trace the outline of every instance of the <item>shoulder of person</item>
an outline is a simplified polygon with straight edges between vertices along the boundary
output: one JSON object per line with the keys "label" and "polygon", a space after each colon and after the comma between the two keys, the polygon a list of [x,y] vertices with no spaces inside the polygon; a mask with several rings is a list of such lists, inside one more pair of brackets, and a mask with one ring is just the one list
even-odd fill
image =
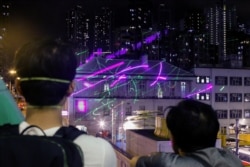
{"label": "shoulder of person", "polygon": [[53,136],[58,129],[61,127],[57,126],[59,127],[54,127],[44,130],[40,130],[42,129],[37,126],[30,125],[30,124],[25,121],[24,121],[22,122],[18,125],[18,127],[19,133],[23,133],[25,135],[35,135],[44,136],[46,133],[46,136]]}
{"label": "shoulder of person", "polygon": [[80,135],[73,141],[77,143],[81,143],[85,145],[88,144],[94,144],[107,146],[111,146],[111,143],[108,141],[102,138],[93,136],[94,135],[85,134],[81,134],[83,135]]}
{"label": "shoulder of person", "polygon": [[[164,167],[170,164],[173,164],[173,162],[176,162],[177,158],[181,156],[178,155],[173,153],[163,153],[157,152],[155,153],[151,153],[150,155],[146,156],[134,157],[136,158],[132,159],[132,166],[141,167],[153,167],[155,166]],[[137,162],[134,162],[135,161]]]}
{"label": "shoulder of person", "polygon": [[85,159],[85,163],[87,167],[89,164],[93,165],[93,161],[96,165],[96,166],[109,167],[116,167],[117,165],[117,160],[114,148],[113,149],[112,144],[105,140],[105,139],[86,134],[85,134],[78,136],[74,141],[74,143],[80,146],[83,152]]}

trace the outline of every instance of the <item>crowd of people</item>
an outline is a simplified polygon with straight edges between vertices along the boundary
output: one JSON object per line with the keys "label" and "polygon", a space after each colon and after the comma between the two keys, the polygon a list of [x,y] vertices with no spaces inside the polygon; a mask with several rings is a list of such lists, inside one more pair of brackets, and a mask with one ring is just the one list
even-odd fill
{"label": "crowd of people", "polygon": [[[71,45],[68,43],[59,39],[42,39],[32,41],[22,46],[16,53],[14,64],[16,69],[18,78],[15,85],[18,93],[24,97],[26,102],[26,113],[25,120],[19,124],[19,131],[21,132],[30,125],[34,125],[38,126],[44,131],[47,136],[53,136],[60,127],[64,125],[62,123],[61,110],[67,98],[74,90],[74,79],[76,72],[77,60]],[[172,153],[155,153],[151,155],[142,155],[135,157],[131,160],[131,166],[140,167],[200,167],[205,166],[222,167],[239,167],[243,166],[240,159],[227,149],[221,148],[216,148],[215,145],[219,128],[219,124],[216,113],[210,105],[194,100],[186,99],[174,106],[170,107],[166,119],[167,126],[170,132],[170,138],[174,152]],[[76,138],[73,142],[79,146],[83,153],[83,161],[85,167],[117,167],[117,158],[114,150],[111,144],[102,138],[84,134]],[[44,135],[34,127],[27,131],[24,135]]]}

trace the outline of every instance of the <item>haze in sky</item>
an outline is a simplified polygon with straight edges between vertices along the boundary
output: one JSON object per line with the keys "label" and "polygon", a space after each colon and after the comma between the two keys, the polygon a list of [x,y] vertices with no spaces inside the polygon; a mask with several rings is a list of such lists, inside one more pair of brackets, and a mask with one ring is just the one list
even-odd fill
{"label": "haze in sky", "polygon": [[[11,42],[11,45],[20,45],[21,42],[34,36],[40,36],[44,34],[65,36],[66,29],[65,25],[66,11],[72,8],[77,4],[82,4],[85,9],[87,13],[93,14],[93,11],[98,8],[98,5],[110,4],[114,11],[115,19],[114,23],[118,26],[125,23],[120,20],[127,20],[123,17],[125,17],[127,12],[128,0],[63,0],[14,0],[13,6],[12,19],[9,25],[9,38]],[[185,11],[201,8],[202,9],[206,7],[216,3],[217,0],[151,0],[156,7],[156,3],[165,2],[172,8],[173,14],[176,18],[180,18],[185,15]],[[239,20],[248,21],[250,17],[250,0],[229,0],[227,1],[236,5],[236,6],[239,17]]]}

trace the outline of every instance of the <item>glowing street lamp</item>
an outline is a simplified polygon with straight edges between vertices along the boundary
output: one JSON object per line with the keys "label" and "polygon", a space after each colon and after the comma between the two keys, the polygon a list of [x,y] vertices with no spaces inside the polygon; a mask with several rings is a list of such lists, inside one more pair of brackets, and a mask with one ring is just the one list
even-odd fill
{"label": "glowing street lamp", "polygon": [[102,119],[99,123],[99,126],[103,129],[105,125],[105,123]]}
{"label": "glowing street lamp", "polygon": [[16,70],[12,69],[10,71],[9,69],[9,73],[12,75],[15,75],[16,74]]}
{"label": "glowing street lamp", "polygon": [[13,87],[14,89],[12,82],[13,75],[14,77],[16,74],[16,70],[12,69],[10,71],[9,69],[10,78],[9,85],[9,89],[13,95]]}
{"label": "glowing street lamp", "polygon": [[99,124],[102,129],[103,129],[104,125],[105,127],[105,122],[104,121],[100,121]]}

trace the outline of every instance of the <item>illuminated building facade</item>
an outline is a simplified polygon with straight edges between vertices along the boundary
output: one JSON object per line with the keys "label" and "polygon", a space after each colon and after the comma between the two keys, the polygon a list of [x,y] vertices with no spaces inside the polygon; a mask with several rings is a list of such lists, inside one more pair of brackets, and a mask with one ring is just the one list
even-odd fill
{"label": "illuminated building facade", "polygon": [[250,125],[250,90],[249,88],[250,84],[249,69],[237,69],[215,68],[195,68],[194,70],[197,77],[196,80],[196,85],[195,89],[200,90],[204,89],[204,85],[212,85],[213,87],[210,92],[205,92],[199,93],[194,96],[196,99],[201,100],[207,103],[212,105],[217,112],[221,127],[228,127],[230,124],[235,123],[235,119],[239,119],[241,125]]}
{"label": "illuminated building facade", "polygon": [[139,110],[145,110],[156,111],[161,115],[163,114],[164,110],[167,106],[175,104],[177,100],[187,97],[191,92],[192,83],[195,78],[193,74],[170,64],[164,61],[159,61],[147,60],[147,56],[143,56],[141,60],[109,59],[104,59],[100,57],[96,57],[87,63],[81,66],[77,69],[76,82],[76,90],[69,100],[69,111],[71,111],[71,122],[74,124],[84,124],[91,131],[89,128],[96,128],[99,121],[103,120],[109,122],[107,129],[112,127],[112,122],[115,123],[116,127],[122,126],[125,117],[132,115],[132,111]]}
{"label": "illuminated building facade", "polygon": [[249,89],[250,83],[249,70],[245,69],[206,68],[195,68],[192,73],[179,68],[164,61],[147,60],[146,55],[139,60],[109,59],[105,59],[97,57],[77,68],[77,74],[75,79],[76,83],[76,88],[73,94],[68,100],[68,109],[70,116],[70,122],[77,125],[82,124],[88,127],[89,132],[98,130],[98,124],[101,120],[107,122],[106,129],[115,129],[122,128],[124,123],[125,117],[133,115],[133,111],[139,110],[142,111],[153,111],[155,116],[164,114],[168,106],[174,105],[179,101],[185,98],[192,98],[212,105],[217,112],[222,127],[227,127],[232,123],[234,123],[236,118],[239,119],[241,124],[250,124],[250,94]]}

